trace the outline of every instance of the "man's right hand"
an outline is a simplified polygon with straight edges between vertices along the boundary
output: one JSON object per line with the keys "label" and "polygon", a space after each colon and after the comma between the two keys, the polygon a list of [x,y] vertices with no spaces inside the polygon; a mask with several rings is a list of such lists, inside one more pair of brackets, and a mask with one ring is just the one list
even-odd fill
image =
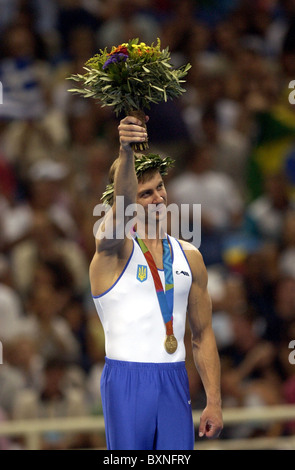
{"label": "man's right hand", "polygon": [[[127,150],[130,146],[131,143],[137,143],[144,142],[147,138],[147,134],[146,130],[143,126],[143,124],[140,120],[132,116],[128,116],[121,120],[118,127],[120,144],[122,148]],[[148,117],[145,118],[148,120]]]}

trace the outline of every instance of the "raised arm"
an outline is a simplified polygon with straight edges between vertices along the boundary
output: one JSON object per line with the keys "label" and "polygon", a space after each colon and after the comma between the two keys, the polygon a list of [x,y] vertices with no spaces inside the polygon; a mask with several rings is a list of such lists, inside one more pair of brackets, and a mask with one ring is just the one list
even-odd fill
{"label": "raised arm", "polygon": [[209,438],[218,437],[223,427],[222,420],[221,404],[220,385],[220,362],[216,344],[215,336],[212,327],[212,313],[211,300],[209,295],[207,286],[208,278],[207,272],[200,252],[190,246],[190,250],[185,250],[191,267],[193,278],[188,305],[188,317],[192,335],[192,344],[194,361],[205,390],[207,402],[206,406],[202,413],[200,421],[199,432],[199,436],[205,436]]}
{"label": "raised arm", "polygon": [[[119,133],[120,149],[114,179],[114,203],[111,210],[107,214],[103,222],[100,227],[99,235],[104,234],[113,235],[111,237],[97,236],[96,244],[98,253],[104,251],[112,254],[120,252],[126,240],[124,228],[128,220],[125,214],[125,210],[128,205],[136,202],[137,188],[137,179],[134,166],[134,155],[131,143],[146,141],[146,131],[141,122],[136,117],[128,116],[121,120],[118,127]],[[120,207],[117,206],[116,199],[117,196],[121,196]],[[119,238],[116,236],[118,233],[124,236]]]}

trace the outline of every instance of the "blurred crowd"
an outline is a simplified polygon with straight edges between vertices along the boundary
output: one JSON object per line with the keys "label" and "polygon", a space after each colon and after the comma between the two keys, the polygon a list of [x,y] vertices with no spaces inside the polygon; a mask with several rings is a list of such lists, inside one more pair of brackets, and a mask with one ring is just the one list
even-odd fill
{"label": "blurred crowd", "polygon": [[[58,416],[98,415],[102,413],[99,384],[104,361],[104,336],[90,293],[88,269],[95,247],[93,229],[96,219],[94,211],[107,182],[108,170],[118,151],[118,120],[110,109],[68,92],[72,83],[66,79],[73,73],[82,73],[85,62],[99,50],[137,37],[148,44],[160,39],[163,47],[169,46],[173,65],[178,66],[190,62],[192,66],[185,85],[186,93],[180,98],[147,109],[150,149],[176,158],[176,165],[167,178],[168,202],[202,204],[202,235],[200,249],[207,267],[213,310],[213,325],[221,358],[223,407],[241,407],[295,403],[295,366],[290,359],[290,342],[295,339],[295,110],[290,98],[295,77],[295,2],[291,0],[0,0],[0,80],[2,85],[0,111],[0,336],[3,358],[0,368],[0,421]],[[262,425],[258,423],[226,427],[221,438],[293,434],[295,426],[293,422]],[[50,432],[43,435],[42,448],[104,447],[104,438],[98,435],[65,435]],[[187,359],[193,407],[199,410],[204,406],[204,392],[192,361],[189,330],[186,335]],[[0,437],[0,449],[23,449],[23,439],[8,439]]]}

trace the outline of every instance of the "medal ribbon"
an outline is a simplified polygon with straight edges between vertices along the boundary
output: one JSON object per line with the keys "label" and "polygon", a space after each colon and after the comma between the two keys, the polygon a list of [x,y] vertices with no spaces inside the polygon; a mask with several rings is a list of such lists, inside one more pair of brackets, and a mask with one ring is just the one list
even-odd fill
{"label": "medal ribbon", "polygon": [[169,336],[173,334],[173,313],[174,291],[174,287],[172,267],[172,259],[167,238],[163,238],[163,263],[165,278],[165,293],[164,291],[160,277],[155,263],[151,253],[150,252],[143,241],[136,235],[137,241],[144,255],[152,274],[157,295],[159,304],[164,322],[166,326],[166,334]]}

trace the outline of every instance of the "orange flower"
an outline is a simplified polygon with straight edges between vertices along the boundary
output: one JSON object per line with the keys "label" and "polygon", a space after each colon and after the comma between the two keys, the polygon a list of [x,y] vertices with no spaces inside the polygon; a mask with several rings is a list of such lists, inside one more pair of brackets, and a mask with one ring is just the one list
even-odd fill
{"label": "orange flower", "polygon": [[128,50],[126,46],[120,45],[117,47],[113,48],[113,49],[109,55],[111,55],[117,53],[121,53],[127,55],[128,55]]}

